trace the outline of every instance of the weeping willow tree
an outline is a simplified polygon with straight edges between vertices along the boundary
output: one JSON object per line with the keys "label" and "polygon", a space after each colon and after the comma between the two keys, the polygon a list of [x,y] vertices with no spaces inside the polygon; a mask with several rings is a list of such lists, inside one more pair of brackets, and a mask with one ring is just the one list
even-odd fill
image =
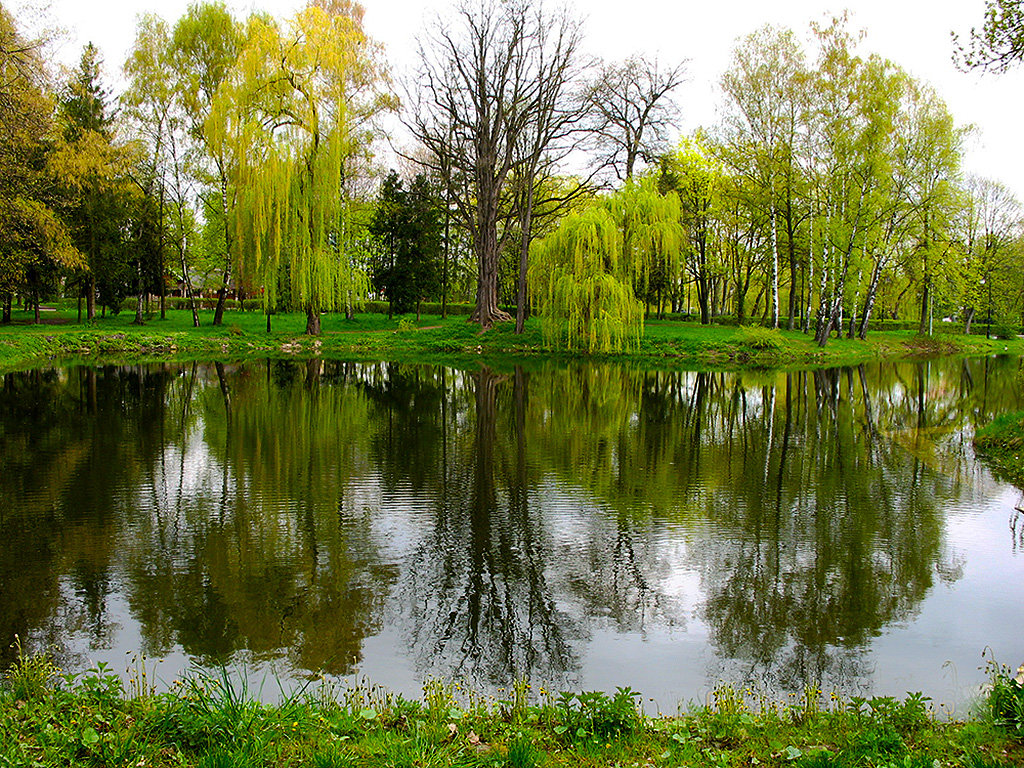
{"label": "weeping willow tree", "polygon": [[530,275],[534,312],[541,317],[542,332],[549,343],[571,349],[608,352],[636,346],[643,331],[643,304],[636,295],[646,295],[653,270],[663,267],[678,274],[681,269],[682,236],[679,224],[679,201],[674,193],[664,196],[657,193],[652,178],[637,183],[628,182],[624,188],[600,203],[567,217],[552,234],[535,244]]}
{"label": "weeping willow tree", "polygon": [[684,234],[680,224],[681,214],[680,200],[676,192],[658,193],[656,176],[649,176],[637,181],[631,180],[618,192],[606,199],[605,205],[612,214],[621,234],[624,265],[638,295],[645,296],[649,294],[653,275],[656,271],[671,279],[678,279],[682,271]]}
{"label": "weeping willow tree", "polygon": [[240,196],[236,219],[236,261],[249,284],[261,285],[264,307],[268,312],[277,305],[279,283],[287,284],[292,303],[307,313],[307,334],[320,334],[320,314],[326,310],[350,309],[367,295],[369,280],[348,247],[349,203],[346,182],[353,159],[366,150],[372,137],[368,127],[376,113],[393,105],[393,100],[379,89],[386,79],[377,62],[376,49],[362,32],[361,7],[343,0],[320,0],[299,11],[284,29],[266,17],[253,17],[247,45],[228,84],[221,90],[212,118],[230,141],[236,142],[241,160],[238,171]]}

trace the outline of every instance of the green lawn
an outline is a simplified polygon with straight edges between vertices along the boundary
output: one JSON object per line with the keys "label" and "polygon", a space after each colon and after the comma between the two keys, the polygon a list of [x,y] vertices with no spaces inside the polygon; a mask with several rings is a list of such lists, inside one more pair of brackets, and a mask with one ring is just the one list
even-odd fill
{"label": "green lawn", "polygon": [[134,314],[129,311],[79,324],[74,304],[66,301],[43,313],[43,324],[31,325],[32,313],[15,312],[12,325],[0,326],[0,370],[10,370],[53,362],[239,358],[250,356],[321,356],[357,359],[404,359],[437,362],[466,363],[476,359],[499,360],[587,357],[661,367],[780,367],[802,367],[859,363],[871,360],[946,354],[982,355],[1003,352],[1020,354],[1024,349],[1022,340],[997,341],[978,336],[940,334],[927,339],[908,332],[870,332],[866,341],[832,338],[823,350],[808,336],[797,331],[737,328],[667,320],[649,320],[638,347],[619,354],[590,354],[550,347],[541,336],[539,321],[531,318],[523,335],[515,335],[512,323],[500,324],[483,333],[463,316],[423,315],[418,321],[413,314],[391,319],[380,313],[360,313],[350,320],[339,314],[325,314],[322,319],[323,334],[317,338],[305,336],[305,316],[299,312],[272,316],[272,333],[266,332],[266,316],[258,312],[226,311],[222,327],[211,326],[213,311],[200,312],[201,328],[192,328],[188,310],[169,310],[164,320],[151,316],[142,327],[132,325]]}

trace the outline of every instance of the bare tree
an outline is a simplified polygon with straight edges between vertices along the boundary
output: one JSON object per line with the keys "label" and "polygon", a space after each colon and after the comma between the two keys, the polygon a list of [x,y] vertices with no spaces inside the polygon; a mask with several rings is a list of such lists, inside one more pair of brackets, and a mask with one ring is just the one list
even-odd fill
{"label": "bare tree", "polygon": [[544,183],[553,176],[559,164],[575,151],[583,137],[582,122],[588,111],[588,104],[582,84],[589,65],[579,54],[581,24],[564,9],[548,17],[538,8],[533,19],[538,36],[532,41],[529,72],[534,98],[531,105],[532,116],[526,125],[518,147],[519,161],[516,175],[518,220],[520,234],[519,267],[517,290],[516,334],[523,333],[526,315],[528,256],[533,233],[534,216],[539,209],[548,215],[556,213],[589,188],[590,179],[574,178],[569,184],[553,187]]}
{"label": "bare tree", "polygon": [[676,124],[679,109],[668,96],[684,81],[686,60],[665,69],[656,59],[652,61],[643,56],[633,56],[622,63],[604,64],[589,90],[589,99],[596,122],[593,127],[593,142],[605,166],[611,168],[620,181],[631,178],[638,160],[650,163],[665,149],[670,130]]}
{"label": "bare tree", "polygon": [[[504,192],[516,160],[516,144],[525,127],[528,84],[525,77],[525,51],[529,40],[527,5],[520,0],[502,4],[494,0],[464,1],[451,16],[452,24],[439,19],[420,41],[419,87],[406,88],[411,109],[406,123],[413,134],[427,149],[450,192],[460,218],[471,234],[478,263],[477,307],[470,317],[484,328],[511,317],[498,307],[498,256],[510,231],[507,225],[512,216]],[[454,189],[462,181],[467,189]]]}
{"label": "bare tree", "polygon": [[580,38],[579,25],[565,11],[550,15],[527,0],[463,0],[445,20],[438,19],[419,41],[420,63],[415,81],[405,88],[410,109],[405,122],[414,136],[427,150],[427,165],[444,181],[459,220],[471,235],[478,264],[476,308],[470,318],[484,328],[511,317],[498,306],[498,277],[499,255],[518,225],[528,249],[531,214],[523,212],[534,204],[531,191],[540,172],[563,150],[553,150],[571,132],[580,112],[569,106],[570,81],[579,75],[576,62]]}

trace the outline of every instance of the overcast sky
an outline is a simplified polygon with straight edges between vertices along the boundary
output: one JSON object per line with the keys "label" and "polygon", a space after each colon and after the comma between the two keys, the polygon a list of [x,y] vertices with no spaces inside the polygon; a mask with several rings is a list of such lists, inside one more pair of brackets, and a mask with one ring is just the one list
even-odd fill
{"label": "overcast sky", "polygon": [[[695,2],[664,0],[575,0],[575,6],[585,19],[587,46],[592,53],[614,61],[642,51],[667,63],[688,59],[688,82],[676,93],[685,132],[714,123],[720,98],[718,83],[736,40],[767,23],[790,27],[804,37],[810,21],[821,20],[849,8],[853,25],[868,32],[861,50],[883,54],[920,79],[931,83],[946,101],[959,123],[976,125],[966,159],[966,170],[1004,182],[1024,201],[1024,149],[1020,148],[1024,119],[1024,66],[1003,76],[958,72],[952,64],[950,31],[966,32],[983,21],[984,0],[788,0],[774,3],[761,0],[718,0]],[[67,63],[75,63],[83,45],[90,40],[100,48],[110,77],[116,77],[133,38],[137,14],[153,11],[173,23],[188,5],[188,0],[50,0],[50,19],[67,30],[58,56]],[[413,65],[416,34],[434,17],[452,5],[450,0],[364,0],[366,31],[383,45],[395,71],[401,73]],[[283,17],[289,15],[304,0],[226,0],[239,15],[257,7]],[[0,0],[17,11],[19,2]]]}

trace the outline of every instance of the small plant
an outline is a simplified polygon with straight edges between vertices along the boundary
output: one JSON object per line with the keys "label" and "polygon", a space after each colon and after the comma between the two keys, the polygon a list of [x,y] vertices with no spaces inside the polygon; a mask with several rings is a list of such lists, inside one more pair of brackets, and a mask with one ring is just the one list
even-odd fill
{"label": "small plant", "polygon": [[783,346],[783,339],[781,333],[776,329],[767,328],[760,326],[744,326],[739,329],[736,339],[741,346],[759,352],[775,352],[781,350]]}
{"label": "small plant", "polygon": [[1024,740],[1024,665],[1019,668],[1016,678],[1008,667],[998,664],[993,659],[986,662],[990,678],[990,687],[985,701],[987,708],[995,723],[1006,730],[1017,740]]}
{"label": "small plant", "polygon": [[26,654],[19,638],[16,634],[14,646],[17,652],[17,659],[4,675],[4,683],[16,701],[28,701],[40,699],[52,690],[53,684],[59,673],[49,656],[42,654]]}
{"label": "small plant", "polygon": [[109,665],[104,662],[100,662],[88,669],[81,679],[80,686],[87,699],[98,705],[109,707],[113,706],[123,697],[124,691],[121,678],[110,669]]}
{"label": "small plant", "polygon": [[237,324],[233,324],[229,326],[229,334],[232,336],[239,336],[243,335],[243,331],[241,327]]}
{"label": "small plant", "polygon": [[563,692],[556,701],[557,716],[561,724],[553,728],[556,734],[575,741],[599,741],[634,733],[642,728],[643,718],[637,706],[637,700],[640,694],[628,687],[620,687],[612,697],[601,691],[584,692],[576,694]]}
{"label": "small plant", "polygon": [[538,765],[543,754],[534,744],[528,736],[519,732],[509,743],[507,765],[511,768],[534,768]]}
{"label": "small plant", "polygon": [[412,320],[405,317],[401,317],[398,322],[397,327],[397,333],[403,333],[415,330],[415,326]]}

